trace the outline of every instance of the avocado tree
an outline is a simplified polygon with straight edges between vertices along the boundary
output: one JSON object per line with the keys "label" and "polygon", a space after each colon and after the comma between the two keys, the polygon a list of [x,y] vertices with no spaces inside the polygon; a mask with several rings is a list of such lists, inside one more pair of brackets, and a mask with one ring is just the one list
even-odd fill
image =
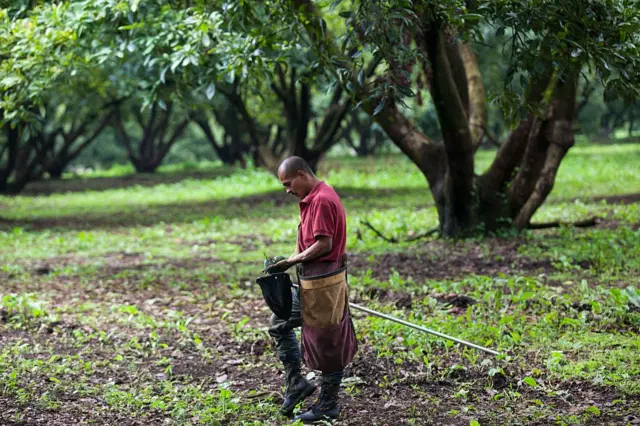
{"label": "avocado tree", "polygon": [[[189,115],[194,93],[210,95],[212,87],[218,77],[249,68],[250,57],[260,57],[255,48],[247,54],[247,49],[257,43],[255,38],[227,30],[220,5],[190,7],[190,2],[166,4],[162,2],[116,2],[104,0],[53,3],[43,2],[25,2],[0,11],[0,119],[3,135],[0,139],[0,191],[18,192],[30,180],[38,178],[45,170],[55,175],[95,138],[95,132],[112,123],[137,170],[150,171],[156,168],[191,119]],[[64,111],[64,115],[50,113]],[[141,129],[136,132],[136,122]]]}
{"label": "avocado tree", "polygon": [[[337,0],[324,8],[309,0],[294,0],[289,20],[304,28],[325,69],[348,88],[360,106],[375,118],[393,142],[416,164],[426,177],[437,206],[442,235],[458,236],[510,227],[520,230],[528,226],[533,215],[551,192],[559,166],[572,144],[578,85],[583,70],[590,69],[605,87],[606,96],[636,97],[639,86],[639,39],[640,13],[635,2],[626,0],[610,1],[571,0],[563,2],[541,1],[385,1],[361,0],[348,3]],[[488,129],[487,96],[473,43],[484,41],[482,29],[489,25],[505,40],[504,53],[508,64],[502,90],[492,95],[492,100],[502,106],[512,129],[501,145],[491,166],[481,175],[474,174],[474,156]],[[422,87],[426,88],[435,107],[442,140],[427,137],[404,113],[403,102]],[[386,73],[365,81],[361,77],[362,63],[348,54],[356,49],[368,52],[383,61]],[[346,23],[339,34],[329,33],[323,19],[332,9],[339,10]]]}
{"label": "avocado tree", "polygon": [[59,177],[67,164],[92,142],[110,120],[110,107],[98,93],[105,93],[102,75],[87,67],[83,57],[86,47],[78,43],[68,23],[81,26],[86,22],[82,16],[67,14],[67,6],[60,4],[41,4],[37,2],[17,2],[7,9],[0,9],[0,90],[4,94],[0,99],[0,125],[3,135],[0,139],[0,192],[18,192],[31,180],[38,179],[47,173],[54,177]]}

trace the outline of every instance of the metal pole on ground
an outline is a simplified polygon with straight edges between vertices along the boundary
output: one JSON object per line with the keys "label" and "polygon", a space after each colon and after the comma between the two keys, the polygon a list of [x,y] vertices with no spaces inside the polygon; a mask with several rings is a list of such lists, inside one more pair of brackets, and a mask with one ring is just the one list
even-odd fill
{"label": "metal pole on ground", "polygon": [[362,306],[354,303],[350,302],[350,306],[356,309],[381,318],[398,323],[411,328],[433,335],[449,340],[465,345],[496,356],[500,353],[493,350],[447,335],[403,320]]}

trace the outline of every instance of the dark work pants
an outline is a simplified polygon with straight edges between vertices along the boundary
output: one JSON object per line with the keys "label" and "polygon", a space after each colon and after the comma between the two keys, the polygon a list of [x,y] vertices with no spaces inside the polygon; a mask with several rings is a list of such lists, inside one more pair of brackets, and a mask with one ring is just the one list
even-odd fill
{"label": "dark work pants", "polygon": [[[300,324],[301,315],[298,289],[294,287],[292,290],[292,310],[290,319],[286,321],[272,314],[270,322],[269,334],[275,339],[277,350],[279,360],[285,364],[299,362],[301,358],[300,347],[295,332],[289,323],[295,323]],[[343,371],[329,373],[322,373],[323,382],[330,384],[340,384],[343,377]]]}

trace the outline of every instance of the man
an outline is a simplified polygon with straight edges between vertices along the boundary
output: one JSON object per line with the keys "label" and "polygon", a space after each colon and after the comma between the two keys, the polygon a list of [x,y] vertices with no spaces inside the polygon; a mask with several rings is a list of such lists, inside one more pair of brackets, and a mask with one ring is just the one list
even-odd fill
{"label": "man", "polygon": [[293,308],[288,322],[272,314],[270,332],[275,339],[279,359],[284,363],[286,374],[286,386],[285,399],[281,411],[290,416],[296,405],[314,392],[316,388],[302,376],[300,366],[301,354],[293,328],[302,325],[302,354],[306,365],[322,372],[321,396],[312,409],[296,417],[304,422],[312,422],[324,419],[334,419],[339,416],[338,393],[344,368],[353,358],[357,349],[357,345],[352,322],[349,316],[345,257],[346,233],[346,215],[339,197],[332,187],[317,178],[305,160],[299,157],[289,157],[279,166],[278,177],[288,193],[300,198],[300,223],[298,227],[298,239],[295,254],[269,267],[266,271],[283,271],[295,265],[299,276],[299,289],[293,289]]}

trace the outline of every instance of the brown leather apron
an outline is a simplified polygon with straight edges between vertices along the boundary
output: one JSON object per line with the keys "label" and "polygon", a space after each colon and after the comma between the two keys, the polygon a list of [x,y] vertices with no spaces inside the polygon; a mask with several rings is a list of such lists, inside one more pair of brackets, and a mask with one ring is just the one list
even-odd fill
{"label": "brown leather apron", "polygon": [[[337,262],[333,262],[329,265],[308,264],[301,267],[298,272],[300,303],[302,322],[302,347],[303,359],[308,367],[328,373],[342,370],[351,362],[357,351],[357,341],[349,310],[346,260],[345,256],[342,266],[336,269]],[[330,272],[318,273],[323,270],[334,269]],[[317,273],[313,275],[308,273],[312,271]]]}

